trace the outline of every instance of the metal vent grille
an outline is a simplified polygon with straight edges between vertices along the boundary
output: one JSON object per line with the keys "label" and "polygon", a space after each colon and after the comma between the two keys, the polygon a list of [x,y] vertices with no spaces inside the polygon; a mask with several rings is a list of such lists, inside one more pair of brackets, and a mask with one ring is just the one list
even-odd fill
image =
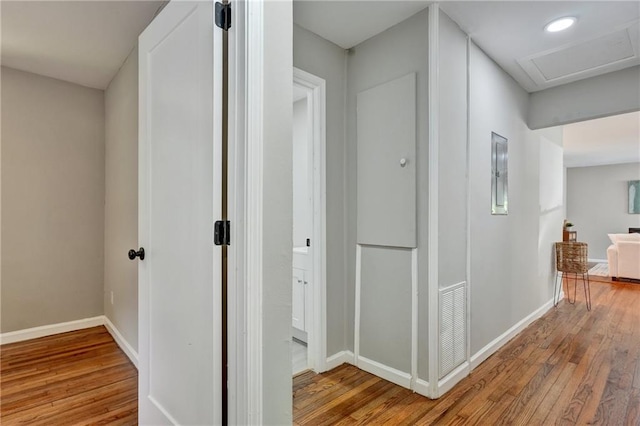
{"label": "metal vent grille", "polygon": [[440,370],[439,379],[443,378],[461,364],[466,361],[467,346],[467,335],[466,337],[467,323],[466,292],[466,281],[462,283],[440,290],[440,343],[439,348]]}

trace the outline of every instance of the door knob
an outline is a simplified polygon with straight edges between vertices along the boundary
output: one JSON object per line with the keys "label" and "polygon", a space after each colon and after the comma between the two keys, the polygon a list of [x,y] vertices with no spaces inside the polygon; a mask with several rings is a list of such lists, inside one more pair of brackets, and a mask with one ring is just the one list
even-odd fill
{"label": "door knob", "polygon": [[137,256],[138,258],[139,256],[140,260],[144,260],[145,256],[145,251],[143,247],[140,247],[140,248],[137,252],[133,249],[129,250],[128,255],[128,256],[130,260],[134,260]]}

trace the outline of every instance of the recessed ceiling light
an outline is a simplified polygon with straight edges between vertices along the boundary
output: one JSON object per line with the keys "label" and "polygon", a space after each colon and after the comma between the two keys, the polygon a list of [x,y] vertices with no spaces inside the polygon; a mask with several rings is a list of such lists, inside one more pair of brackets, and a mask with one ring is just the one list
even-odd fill
{"label": "recessed ceiling light", "polygon": [[545,31],[550,32],[557,32],[565,30],[572,26],[578,19],[574,17],[564,17],[555,20],[549,23],[545,27]]}

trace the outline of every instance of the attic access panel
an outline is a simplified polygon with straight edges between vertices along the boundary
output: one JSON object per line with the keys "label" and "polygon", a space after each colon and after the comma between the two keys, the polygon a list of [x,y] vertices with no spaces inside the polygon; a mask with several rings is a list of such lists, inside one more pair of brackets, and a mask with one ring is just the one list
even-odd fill
{"label": "attic access panel", "polygon": [[416,248],[416,74],[412,73],[402,77],[361,92],[357,96],[357,243],[362,244],[395,247]]}
{"label": "attic access panel", "polygon": [[531,55],[517,60],[522,68],[536,85],[539,90],[619,70],[640,64],[640,24],[637,20],[614,30],[592,38],[571,43],[549,50]]}

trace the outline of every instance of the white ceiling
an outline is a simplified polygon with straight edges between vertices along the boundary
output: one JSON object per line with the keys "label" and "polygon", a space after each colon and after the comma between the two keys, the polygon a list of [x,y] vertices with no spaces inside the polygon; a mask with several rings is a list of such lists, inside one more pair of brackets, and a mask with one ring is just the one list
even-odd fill
{"label": "white ceiling", "polygon": [[[640,64],[638,25],[640,17],[640,2],[631,1],[443,1],[441,7],[483,50],[528,91],[532,92],[624,68]],[[294,0],[294,22],[345,49],[350,48],[402,21],[428,6],[430,2],[421,0],[415,1],[322,1]],[[575,26],[564,32],[547,34],[543,27],[553,19],[570,15],[579,18]]]}
{"label": "white ceiling", "polygon": [[293,14],[295,23],[345,49],[349,49],[399,23],[405,20],[428,6],[431,2],[420,0],[405,1],[401,0],[384,1],[374,0],[316,1],[312,0],[294,0]]}
{"label": "white ceiling", "polygon": [[[459,2],[451,1],[442,3],[442,8],[472,39],[481,48],[519,83],[522,87],[531,92],[592,76],[640,64],[638,53],[638,40],[637,23],[640,16],[640,1],[517,1],[493,2],[479,1]],[[571,63],[597,67],[564,78],[544,83],[534,81],[519,62],[526,66],[532,60],[546,55],[547,69],[554,69],[571,68]],[[622,42],[623,38],[598,40],[593,39],[609,35],[617,30],[621,31],[628,26],[632,26],[628,33],[622,34],[635,48],[635,56],[606,66],[597,65],[601,58],[603,62],[616,58],[607,56],[615,46],[615,42]],[[556,33],[545,33],[544,26],[549,22],[562,16],[574,16],[578,18],[577,24],[565,31]],[[534,70],[542,64],[539,60]],[[558,54],[552,54],[564,50]]]}
{"label": "white ceiling", "polygon": [[156,1],[1,1],[1,59],[2,65],[94,88],[105,89],[134,46],[138,36],[151,20],[158,9],[164,2]]}
{"label": "white ceiling", "polygon": [[[640,19],[640,1],[500,1],[446,1],[440,5],[473,39],[477,44],[528,91],[533,91],[640,63],[638,48],[638,23]],[[1,1],[1,60],[3,65],[104,90],[134,45],[138,35],[148,24],[164,1]],[[432,2],[423,0],[409,1],[400,0],[384,1],[368,0],[322,1],[296,0],[294,4],[294,22],[344,48],[350,48],[404,20],[428,6]],[[543,31],[544,25],[555,18],[567,15],[578,16],[577,25],[565,32],[549,34]],[[594,68],[576,73],[576,69],[587,66]],[[630,50],[635,52],[635,58],[627,57]],[[604,66],[597,65],[607,61],[615,63]],[[568,72],[570,77],[556,78]],[[544,72],[552,81],[545,81]],[[610,35],[618,29],[618,35]],[[589,41],[600,36],[599,40]]]}
{"label": "white ceiling", "polygon": [[577,167],[634,162],[640,162],[640,112],[634,112],[625,114],[577,123],[563,126],[564,163],[566,167]]}

